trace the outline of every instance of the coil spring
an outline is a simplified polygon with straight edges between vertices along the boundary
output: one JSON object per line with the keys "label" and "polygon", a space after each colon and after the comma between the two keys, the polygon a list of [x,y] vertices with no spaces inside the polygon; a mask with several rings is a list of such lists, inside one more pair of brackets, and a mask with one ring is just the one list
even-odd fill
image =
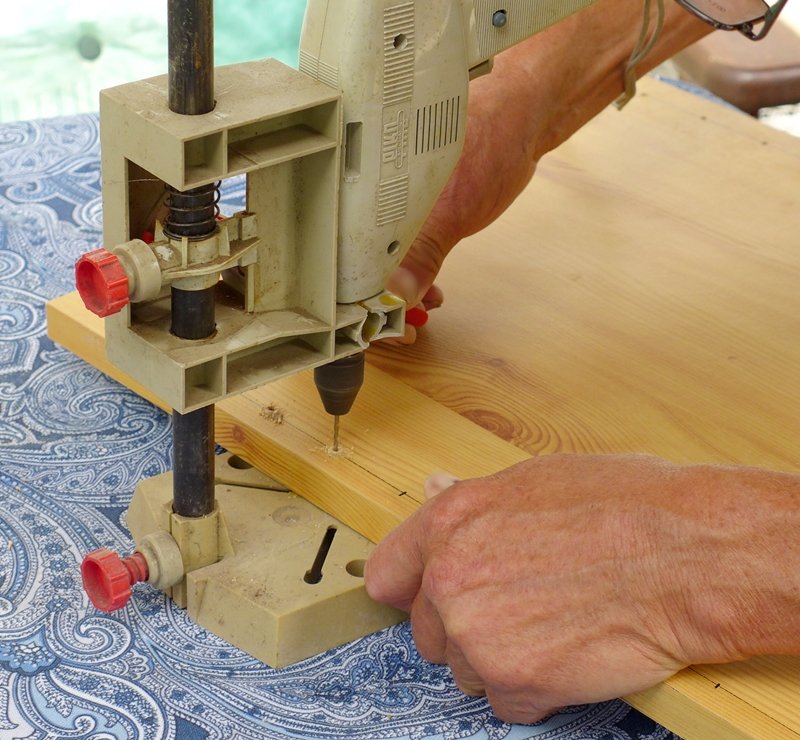
{"label": "coil spring", "polygon": [[180,191],[170,185],[166,185],[167,197],[165,203],[169,210],[164,227],[164,232],[169,236],[176,238],[186,237],[195,240],[205,238],[214,233],[217,225],[217,218],[220,211],[218,203],[220,199],[219,182],[184,191]]}

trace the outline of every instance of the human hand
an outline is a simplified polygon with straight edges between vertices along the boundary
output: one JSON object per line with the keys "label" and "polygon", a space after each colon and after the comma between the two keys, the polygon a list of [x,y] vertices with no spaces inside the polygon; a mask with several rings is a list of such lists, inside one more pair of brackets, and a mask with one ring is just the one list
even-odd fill
{"label": "human hand", "polygon": [[[488,226],[512,203],[534,174],[538,159],[567,139],[623,92],[623,69],[640,34],[638,6],[633,0],[608,0],[576,14],[494,57],[493,72],[470,83],[465,143],[460,161],[401,265],[413,279],[401,278],[395,291],[412,307],[421,304],[429,309],[441,304],[442,294],[433,284],[448,253],[458,241]],[[641,75],[710,31],[709,26],[676,6],[667,8],[665,30],[637,70]],[[414,342],[415,332],[409,331],[404,342]]]}
{"label": "human hand", "polygon": [[[519,72],[514,68],[513,51],[506,53],[492,74],[471,82],[464,147],[458,164],[415,240],[396,271],[387,282],[387,289],[403,298],[410,307],[418,307],[427,312],[442,305],[445,296],[434,282],[447,255],[460,240],[485,228],[510,205],[531,179],[536,167],[535,132],[539,117],[530,111],[535,109],[535,89],[526,89],[526,96],[520,93]],[[405,337],[398,340],[404,345],[416,340],[416,327],[407,324]]]}
{"label": "human hand", "polygon": [[[760,651],[800,650],[784,643],[799,604],[785,596],[799,585],[779,585],[773,572],[787,557],[778,533],[785,525],[784,503],[797,515],[797,478],[751,469],[676,466],[653,457],[556,455],[530,460],[486,478],[458,482],[434,498],[382,542],[368,561],[365,578],[368,592],[375,599],[410,612],[413,635],[423,658],[450,665],[459,688],[470,694],[485,693],[499,718],[512,722],[534,722],[563,705],[607,700],[652,686],[693,662],[728,662]],[[787,609],[763,608],[767,592]],[[795,489],[793,503],[779,492],[790,480]]]}

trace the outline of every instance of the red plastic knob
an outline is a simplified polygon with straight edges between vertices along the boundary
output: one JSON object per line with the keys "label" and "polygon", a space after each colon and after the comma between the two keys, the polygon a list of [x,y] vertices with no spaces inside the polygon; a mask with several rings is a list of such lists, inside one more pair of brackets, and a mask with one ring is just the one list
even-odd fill
{"label": "red plastic knob", "polygon": [[103,248],[82,255],[75,264],[76,287],[87,308],[100,317],[105,317],[116,313],[129,303],[129,289],[127,276],[118,258]]}
{"label": "red plastic knob", "polygon": [[85,591],[94,605],[102,611],[111,612],[123,607],[130,599],[132,585],[147,580],[149,573],[147,561],[141,553],[135,552],[129,557],[123,558],[108,548],[102,548],[86,555],[81,565],[81,572]]}

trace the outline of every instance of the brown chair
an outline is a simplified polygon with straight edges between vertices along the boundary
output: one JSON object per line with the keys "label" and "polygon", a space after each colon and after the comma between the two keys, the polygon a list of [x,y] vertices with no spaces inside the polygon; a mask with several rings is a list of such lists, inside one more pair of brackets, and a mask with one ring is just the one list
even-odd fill
{"label": "brown chair", "polygon": [[717,31],[679,53],[673,59],[681,78],[699,85],[751,115],[756,115],[761,108],[800,103],[800,36],[787,24],[779,19],[766,37],[762,41],[754,42],[735,32]]}

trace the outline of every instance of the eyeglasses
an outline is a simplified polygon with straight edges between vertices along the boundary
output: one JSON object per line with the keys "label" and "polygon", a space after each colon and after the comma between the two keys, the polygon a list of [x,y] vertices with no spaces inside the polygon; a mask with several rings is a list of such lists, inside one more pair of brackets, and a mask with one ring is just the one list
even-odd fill
{"label": "eyeglasses", "polygon": [[780,0],[772,6],[768,5],[764,0],[675,0],[684,8],[717,29],[738,31],[748,38],[755,41],[764,38],[776,20],[788,0]]}

